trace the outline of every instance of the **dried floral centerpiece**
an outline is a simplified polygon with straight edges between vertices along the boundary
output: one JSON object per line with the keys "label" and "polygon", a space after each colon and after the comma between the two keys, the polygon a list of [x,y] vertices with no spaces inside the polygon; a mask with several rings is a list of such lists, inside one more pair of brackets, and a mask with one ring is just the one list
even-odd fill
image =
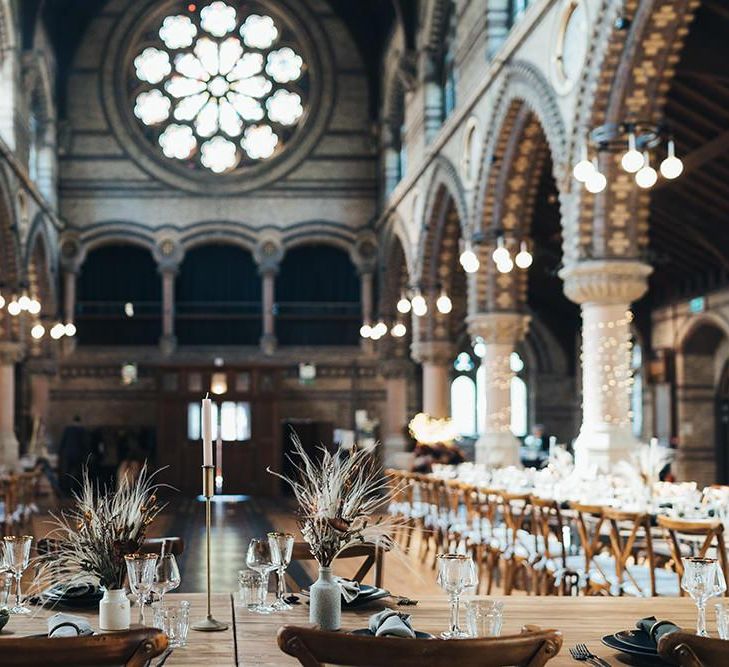
{"label": "dried floral centerpiece", "polygon": [[381,507],[384,493],[389,489],[389,481],[369,451],[355,448],[346,453],[339,450],[333,453],[322,447],[318,448],[319,457],[313,458],[307,453],[297,435],[292,433],[293,451],[290,459],[295,469],[295,474],[290,477],[268,470],[291,487],[298,504],[298,523],[302,534],[319,566],[319,580],[312,585],[310,592],[310,620],[325,629],[338,629],[341,610],[341,594],[339,586],[332,577],[331,566],[337,555],[350,546],[357,544],[371,543],[388,550],[394,545],[390,535],[393,525],[392,518],[386,516],[373,518]]}
{"label": "dried floral centerpiece", "polygon": [[[159,487],[145,465],[136,479],[128,475],[123,476],[117,489],[96,486],[89,478],[88,469],[83,472],[81,489],[73,495],[73,508],[51,515],[52,530],[48,534],[49,551],[39,557],[36,579],[40,586],[55,585],[64,590],[86,584],[95,584],[104,589],[104,597],[100,603],[101,629],[121,629],[118,623],[129,625],[129,610],[124,588],[126,573],[125,556],[139,551],[145,539],[148,527],[163,508],[158,501],[156,492]],[[122,619],[117,623],[113,618],[105,619],[105,611],[120,609],[119,604],[127,609],[121,609]],[[111,598],[113,607],[104,606]]]}

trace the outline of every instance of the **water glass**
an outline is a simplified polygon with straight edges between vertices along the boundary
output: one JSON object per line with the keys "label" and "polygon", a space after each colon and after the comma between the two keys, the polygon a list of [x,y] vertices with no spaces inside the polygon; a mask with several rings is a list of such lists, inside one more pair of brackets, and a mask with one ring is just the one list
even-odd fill
{"label": "water glass", "polygon": [[10,595],[13,579],[13,575],[7,570],[0,570],[0,609],[7,609],[10,601]]}
{"label": "water glass", "polygon": [[189,627],[189,610],[190,602],[183,600],[176,604],[168,604],[161,602],[153,604],[153,626],[161,630],[167,635],[169,642],[169,646],[173,648],[179,648],[184,647],[187,643],[187,638]]}
{"label": "water glass", "polygon": [[260,574],[252,570],[240,570],[238,575],[239,587],[239,603],[249,611],[255,611],[265,603],[266,592],[263,587],[263,580]]}
{"label": "water glass", "polygon": [[287,568],[291,561],[294,543],[294,536],[288,533],[274,532],[269,532],[267,535],[272,555],[273,561],[277,567],[277,598],[273,605],[274,608],[279,611],[285,611],[293,608],[286,600],[287,594],[285,578],[285,573]]}
{"label": "water glass", "polygon": [[478,580],[475,565],[470,554],[441,554],[437,556],[438,570],[437,584],[449,595],[450,609],[450,625],[449,630],[441,633],[441,637],[445,639],[464,638],[470,636],[459,627],[459,613],[460,597],[464,590],[476,586]]}
{"label": "water glass", "polygon": [[181,577],[175,556],[170,553],[160,556],[157,562],[152,590],[159,596],[159,601],[163,602],[165,593],[175,589],[181,584]]}
{"label": "water glass", "polygon": [[697,636],[707,636],[705,612],[706,604],[709,599],[721,595],[726,589],[727,585],[722,572],[715,558],[697,558],[683,558],[684,573],[681,582],[681,588],[691,596],[697,607]]}
{"label": "water glass", "polygon": [[28,566],[30,557],[30,551],[33,538],[30,536],[6,536],[3,538],[4,544],[4,565],[11,572],[15,579],[16,585],[15,605],[10,609],[10,613],[15,614],[31,614],[30,608],[23,603],[21,596],[21,581],[23,573]]}
{"label": "water glass", "polygon": [[729,603],[718,603],[715,605],[717,630],[719,638],[725,640],[729,640]]}
{"label": "water glass", "polygon": [[469,601],[466,606],[466,613],[469,635],[474,638],[485,637],[498,637],[501,633],[503,622],[503,613],[504,605],[501,601],[473,599]]}
{"label": "water glass", "polygon": [[[262,578],[262,587],[265,595],[268,589],[269,574],[278,567],[274,561],[272,552],[269,544],[268,539],[252,539],[249,544],[246,556],[246,565],[251,569],[259,573]],[[258,613],[269,614],[275,612],[274,606],[266,605],[265,602],[254,610]]]}
{"label": "water glass", "polygon": [[157,561],[158,557],[157,554],[143,554],[138,553],[125,556],[128,580],[131,591],[136,597],[139,608],[139,624],[145,625],[144,613],[145,599],[152,589],[154,582]]}

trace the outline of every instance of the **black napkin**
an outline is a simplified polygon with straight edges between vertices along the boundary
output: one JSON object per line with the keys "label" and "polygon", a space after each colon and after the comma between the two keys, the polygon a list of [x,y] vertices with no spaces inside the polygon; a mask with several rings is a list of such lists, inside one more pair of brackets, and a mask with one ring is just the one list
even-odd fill
{"label": "black napkin", "polygon": [[412,627],[410,615],[401,613],[391,609],[386,609],[371,616],[369,620],[369,629],[375,636],[387,636],[409,638],[415,638],[415,632]]}
{"label": "black napkin", "polygon": [[636,624],[637,628],[644,631],[650,638],[654,642],[657,647],[661,637],[681,629],[676,625],[670,621],[664,620],[657,620],[653,615],[639,620]]}

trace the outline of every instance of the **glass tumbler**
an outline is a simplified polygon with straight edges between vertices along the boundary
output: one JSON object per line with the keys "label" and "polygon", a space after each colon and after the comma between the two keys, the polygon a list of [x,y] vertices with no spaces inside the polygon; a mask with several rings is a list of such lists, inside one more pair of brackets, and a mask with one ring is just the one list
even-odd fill
{"label": "glass tumbler", "polygon": [[729,640],[729,603],[717,603],[715,606],[717,630],[719,638],[723,640]]}
{"label": "glass tumbler", "polygon": [[501,633],[503,622],[503,613],[504,605],[501,601],[473,599],[467,602],[466,609],[467,626],[470,636],[474,638],[487,637],[498,637]]}
{"label": "glass tumbler", "polygon": [[170,647],[175,648],[179,648],[184,647],[187,643],[187,638],[189,627],[189,610],[190,602],[183,600],[176,603],[160,602],[153,604],[153,626],[161,630],[167,635]]}
{"label": "glass tumbler", "polygon": [[255,611],[265,604],[266,592],[263,586],[263,577],[258,573],[252,570],[240,570],[238,575],[239,587],[239,603],[249,611]]}

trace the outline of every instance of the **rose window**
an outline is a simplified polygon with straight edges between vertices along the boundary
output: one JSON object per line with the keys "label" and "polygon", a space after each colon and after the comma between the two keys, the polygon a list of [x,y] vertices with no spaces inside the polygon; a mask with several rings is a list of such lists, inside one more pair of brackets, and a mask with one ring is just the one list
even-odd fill
{"label": "rose window", "polygon": [[307,67],[293,33],[281,19],[267,14],[263,4],[216,1],[203,5],[189,5],[190,12],[169,15],[158,24],[132,60],[131,93],[134,116],[149,139],[154,142],[165,157],[191,168],[221,174],[268,160],[282,151],[297,131],[305,114],[308,85]]}

